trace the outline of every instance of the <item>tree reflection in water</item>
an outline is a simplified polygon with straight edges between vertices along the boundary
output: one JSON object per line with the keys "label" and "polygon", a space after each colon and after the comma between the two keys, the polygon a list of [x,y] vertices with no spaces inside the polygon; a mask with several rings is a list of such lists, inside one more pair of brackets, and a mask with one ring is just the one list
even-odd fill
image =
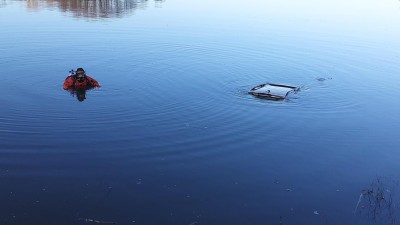
{"label": "tree reflection in water", "polygon": [[400,197],[396,195],[396,191],[398,191],[399,186],[398,182],[382,177],[377,177],[371,184],[369,188],[362,191],[358,202],[355,209],[355,213],[364,214],[369,218],[376,224],[383,224],[400,225]]}
{"label": "tree reflection in water", "polygon": [[[49,8],[58,8],[64,12],[71,12],[74,17],[102,18],[122,17],[131,13],[136,9],[147,7],[148,0],[26,0],[27,6],[30,9],[37,9],[42,7]],[[164,0],[153,0],[159,5]]]}
{"label": "tree reflection in water", "polygon": [[5,0],[0,0],[0,8],[3,7],[5,7],[7,3],[7,1]]}

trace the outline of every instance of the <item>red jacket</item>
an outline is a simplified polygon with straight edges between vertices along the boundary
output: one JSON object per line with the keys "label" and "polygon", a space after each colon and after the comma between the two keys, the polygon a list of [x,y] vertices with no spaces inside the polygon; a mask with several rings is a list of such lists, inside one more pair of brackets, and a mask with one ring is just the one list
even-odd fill
{"label": "red jacket", "polygon": [[85,79],[82,81],[78,80],[76,75],[71,75],[66,78],[63,85],[63,89],[65,90],[73,88],[84,89],[88,89],[96,87],[100,87],[99,83],[94,79],[88,76],[85,76]]}

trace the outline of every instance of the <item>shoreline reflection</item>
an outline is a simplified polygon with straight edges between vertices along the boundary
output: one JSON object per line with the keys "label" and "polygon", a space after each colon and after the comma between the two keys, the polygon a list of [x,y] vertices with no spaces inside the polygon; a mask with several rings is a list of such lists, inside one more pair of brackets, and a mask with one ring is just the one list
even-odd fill
{"label": "shoreline reflection", "polygon": [[7,5],[7,1],[5,0],[0,0],[0,8],[5,7]]}
{"label": "shoreline reflection", "polygon": [[[148,0],[26,0],[26,7],[30,10],[38,10],[42,8],[58,8],[62,12],[68,13],[72,13],[73,17],[79,18],[83,17],[96,19],[97,18],[107,18],[122,17],[126,15],[132,14],[136,9],[142,9],[147,8]],[[157,5],[161,4],[165,0],[153,0]]]}

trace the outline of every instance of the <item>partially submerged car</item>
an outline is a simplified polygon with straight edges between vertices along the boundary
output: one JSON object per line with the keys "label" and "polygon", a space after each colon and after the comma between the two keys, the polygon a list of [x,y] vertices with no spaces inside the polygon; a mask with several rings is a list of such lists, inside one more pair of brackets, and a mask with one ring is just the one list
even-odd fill
{"label": "partially submerged car", "polygon": [[248,93],[255,96],[272,100],[282,100],[286,98],[290,93],[294,93],[300,89],[297,87],[285,85],[277,84],[265,83],[267,84],[262,84],[252,88]]}

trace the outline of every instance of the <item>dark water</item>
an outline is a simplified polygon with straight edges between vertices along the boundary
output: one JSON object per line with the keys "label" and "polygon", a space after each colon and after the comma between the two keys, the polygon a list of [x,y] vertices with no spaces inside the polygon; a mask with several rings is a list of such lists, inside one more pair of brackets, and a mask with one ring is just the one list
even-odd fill
{"label": "dark water", "polygon": [[[0,65],[2,70],[0,89],[0,224],[11,225],[131,224],[241,224],[309,224],[351,224],[400,224],[400,137],[400,103],[400,2],[394,0],[306,1],[219,1],[169,0],[163,1],[103,0],[39,0],[17,1],[0,0]],[[83,102],[62,89],[62,84],[69,70],[82,67],[103,86],[99,89],[88,91]],[[268,101],[245,94],[250,88],[266,81],[303,87],[301,91],[284,101]]]}

